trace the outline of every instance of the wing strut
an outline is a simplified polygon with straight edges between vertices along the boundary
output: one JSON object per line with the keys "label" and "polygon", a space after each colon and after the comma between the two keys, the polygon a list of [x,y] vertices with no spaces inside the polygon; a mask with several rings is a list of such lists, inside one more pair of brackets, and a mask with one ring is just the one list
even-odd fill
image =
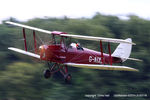
{"label": "wing strut", "polygon": [[23,33],[24,41],[25,51],[27,51],[27,47],[26,40],[25,28],[23,28]]}
{"label": "wing strut", "polygon": [[109,56],[110,65],[112,65],[112,59],[111,52],[110,43],[108,41],[108,44]]}
{"label": "wing strut", "polygon": [[36,40],[35,31],[33,29],[33,32],[34,44],[35,53],[37,53],[37,49]]}
{"label": "wing strut", "polygon": [[102,41],[100,41],[100,45],[101,57],[102,64],[104,64],[103,53]]}

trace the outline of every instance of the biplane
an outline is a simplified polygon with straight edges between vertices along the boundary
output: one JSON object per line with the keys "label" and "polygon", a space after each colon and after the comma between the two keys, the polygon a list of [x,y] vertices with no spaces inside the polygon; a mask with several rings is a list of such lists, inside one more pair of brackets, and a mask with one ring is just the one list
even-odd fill
{"label": "biplane", "polygon": [[[129,59],[129,60],[133,60],[140,61],[139,59],[131,58],[129,58],[129,57],[131,53],[132,45],[136,45],[133,43],[131,38],[125,39],[126,40],[121,39],[117,39],[100,37],[87,36],[79,35],[75,35],[69,34],[65,32],[55,31],[50,31],[25,25],[24,25],[17,23],[8,21],[5,23],[21,27],[22,29],[25,50],[19,49],[20,48],[9,47],[8,49],[25,55],[39,59],[48,63],[49,68],[44,71],[44,76],[46,79],[50,78],[53,74],[57,72],[61,72],[66,82],[70,82],[71,78],[71,74],[68,73],[68,67],[72,66],[73,67],[77,67],[95,69],[106,70],[110,70],[129,71],[138,71],[137,69],[125,66],[117,66],[112,64],[118,63],[122,63]],[[100,52],[88,49],[83,47],[78,43],[70,43],[68,47],[65,43],[65,39],[67,38],[81,39],[84,40],[95,41],[99,42],[100,50]],[[43,44],[38,47],[37,48],[36,32],[44,33],[47,34],[51,35],[50,43],[48,44]],[[34,48],[34,52],[29,52],[27,47],[26,38],[26,34],[25,29],[28,29],[33,31]],[[118,47],[117,47],[113,53],[111,53],[111,50],[110,43],[119,43]],[[108,44],[108,51],[109,53],[107,54],[103,52],[103,42],[107,42]],[[54,38],[57,36],[61,37],[60,38],[59,42],[56,41],[59,41]],[[49,64],[52,63],[54,64]]]}

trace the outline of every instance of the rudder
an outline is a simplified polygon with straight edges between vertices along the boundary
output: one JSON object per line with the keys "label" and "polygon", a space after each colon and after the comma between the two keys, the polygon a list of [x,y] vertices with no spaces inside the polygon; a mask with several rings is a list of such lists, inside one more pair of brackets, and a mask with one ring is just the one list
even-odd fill
{"label": "rudder", "polygon": [[[126,61],[129,57],[131,53],[132,45],[133,44],[122,43],[121,42],[113,53],[112,55],[113,57],[117,57],[121,58],[122,62]],[[125,41],[132,42],[132,39],[130,38],[128,38],[124,40],[127,40]]]}

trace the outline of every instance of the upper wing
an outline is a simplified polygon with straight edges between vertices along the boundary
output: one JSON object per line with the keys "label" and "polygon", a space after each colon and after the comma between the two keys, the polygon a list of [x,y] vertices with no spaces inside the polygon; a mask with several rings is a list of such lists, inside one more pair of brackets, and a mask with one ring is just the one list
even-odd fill
{"label": "upper wing", "polygon": [[[117,43],[125,43],[135,45],[135,43],[131,42],[121,39],[106,38],[102,37],[98,37],[88,36],[76,35],[66,34],[65,32],[61,32],[61,35],[60,33],[56,35],[58,35],[68,37],[79,39],[87,40],[98,41],[108,42]],[[44,30],[42,29],[29,26],[16,23],[8,21],[7,21],[4,23],[10,24],[21,27],[33,30],[45,33],[50,34],[54,33],[53,32],[46,30]]]}
{"label": "upper wing", "polygon": [[119,43],[125,43],[135,45],[135,43],[131,42],[121,39],[105,38],[103,37],[99,37],[87,36],[77,35],[63,34],[59,34],[62,36],[70,37],[78,39],[90,40],[95,41],[101,41],[106,42]]}
{"label": "upper wing", "polygon": [[39,55],[29,52],[16,48],[10,47],[8,49],[13,51],[21,53],[32,57],[40,59],[40,55]]}
{"label": "upper wing", "polygon": [[124,66],[119,66],[105,65],[100,65],[96,64],[98,65],[92,64],[83,64],[69,63],[65,63],[65,65],[67,65],[75,67],[88,68],[95,69],[108,70],[114,70],[127,71],[138,71],[138,70],[130,67]]}
{"label": "upper wing", "polygon": [[21,27],[33,30],[45,33],[49,34],[53,33],[51,31],[45,30],[42,29],[29,26],[16,23],[8,21],[7,21],[4,23],[10,24]]}

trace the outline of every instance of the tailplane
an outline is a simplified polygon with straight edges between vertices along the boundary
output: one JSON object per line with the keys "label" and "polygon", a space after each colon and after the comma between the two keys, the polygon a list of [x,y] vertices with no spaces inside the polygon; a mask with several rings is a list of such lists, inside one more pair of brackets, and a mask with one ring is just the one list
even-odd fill
{"label": "tailplane", "polygon": [[[122,43],[120,43],[114,52],[113,51],[112,57],[116,57],[121,59],[122,61],[123,62],[127,60],[141,61],[142,61],[142,60],[134,58],[129,58],[129,57],[131,53],[132,48],[132,44]],[[132,42],[132,39],[130,38],[124,39],[128,42]]]}

